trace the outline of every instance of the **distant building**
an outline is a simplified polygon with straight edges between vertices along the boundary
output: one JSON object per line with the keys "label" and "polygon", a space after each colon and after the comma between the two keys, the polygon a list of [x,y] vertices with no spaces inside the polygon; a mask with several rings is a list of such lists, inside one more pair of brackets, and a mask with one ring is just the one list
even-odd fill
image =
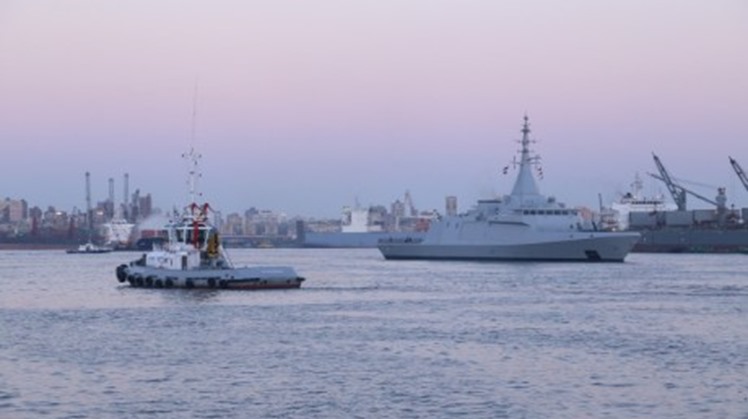
{"label": "distant building", "polygon": [[150,193],[142,197],[139,197],[138,202],[139,216],[142,218],[146,218],[150,216],[153,212],[152,203],[152,199]]}
{"label": "distant building", "polygon": [[5,200],[0,202],[0,222],[11,223],[18,223],[28,218],[28,205],[24,199],[18,200],[7,198]]}
{"label": "distant building", "polygon": [[446,199],[446,215],[451,216],[456,216],[458,212],[457,209],[457,197],[455,196],[447,196]]}
{"label": "distant building", "polygon": [[404,218],[406,215],[406,211],[405,204],[398,199],[399,200],[397,200],[391,204],[391,213],[393,217],[398,218]]}
{"label": "distant building", "polygon": [[244,218],[240,214],[236,213],[232,213],[227,215],[223,225],[220,231],[222,234],[231,235],[241,235],[244,233],[243,230]]}

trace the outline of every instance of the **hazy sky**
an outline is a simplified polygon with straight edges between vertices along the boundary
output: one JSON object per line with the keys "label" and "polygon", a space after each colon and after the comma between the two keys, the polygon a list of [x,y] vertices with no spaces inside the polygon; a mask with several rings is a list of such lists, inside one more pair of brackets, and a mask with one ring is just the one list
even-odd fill
{"label": "hazy sky", "polygon": [[[109,176],[116,179],[116,201],[122,202],[122,174],[130,173],[130,189],[153,194],[156,206],[167,207],[186,201],[185,165],[179,156],[190,147],[194,88],[197,83],[196,145],[204,156],[201,187],[208,202],[226,213],[254,206],[294,215],[337,216],[341,207],[358,199],[363,204],[388,204],[410,190],[417,208],[443,210],[445,195],[456,195],[462,211],[477,199],[510,192],[513,178],[499,173],[516,152],[523,113],[529,114],[546,176],[539,184],[542,192],[570,205],[596,206],[599,192],[607,203],[627,189],[637,171],[646,178],[647,192],[666,191],[645,174],[656,170],[650,153],[656,152],[674,176],[705,185],[692,187],[711,198],[717,186],[727,186],[729,202],[748,207],[748,195],[727,162],[730,154],[748,168],[748,1],[742,0],[587,0],[365,0],[165,1],[0,0],[0,197],[26,198],[32,205],[85,208],[84,171],[92,172],[94,201],[107,198]],[[691,198],[692,207],[705,207]]]}

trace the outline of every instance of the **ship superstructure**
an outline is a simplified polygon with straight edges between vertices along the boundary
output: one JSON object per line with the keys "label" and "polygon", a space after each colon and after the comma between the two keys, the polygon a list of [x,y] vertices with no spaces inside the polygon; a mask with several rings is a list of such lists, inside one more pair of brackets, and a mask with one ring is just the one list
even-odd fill
{"label": "ship superstructure", "polygon": [[[643,181],[637,172],[634,180],[631,185],[631,190],[623,194],[620,199],[612,203],[610,208],[612,212],[607,214],[610,218],[607,224],[611,229],[618,230],[625,230],[629,228],[629,220],[632,216],[632,213],[641,213],[648,214],[666,211],[672,211],[677,209],[677,205],[666,200],[664,194],[658,194],[647,196],[642,193],[643,187]],[[634,214],[635,219],[638,215]]]}

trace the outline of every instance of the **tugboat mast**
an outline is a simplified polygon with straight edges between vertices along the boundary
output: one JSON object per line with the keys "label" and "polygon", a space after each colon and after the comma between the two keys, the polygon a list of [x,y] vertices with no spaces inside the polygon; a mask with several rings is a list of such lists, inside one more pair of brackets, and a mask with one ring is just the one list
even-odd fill
{"label": "tugboat mast", "polygon": [[199,169],[199,160],[202,156],[195,150],[194,146],[191,146],[189,153],[185,153],[181,156],[188,161],[189,168],[188,169],[188,180],[190,203],[195,204],[197,203],[197,198],[202,195],[197,189],[198,185],[197,184],[198,180],[201,176]]}
{"label": "tugboat mast", "polygon": [[194,206],[197,204],[197,198],[203,195],[197,190],[197,182],[201,175],[199,168],[199,160],[202,156],[195,150],[196,132],[197,108],[197,80],[195,83],[193,94],[193,107],[190,138],[190,152],[182,155],[183,158],[187,159],[189,167],[188,172],[189,197],[191,205]]}

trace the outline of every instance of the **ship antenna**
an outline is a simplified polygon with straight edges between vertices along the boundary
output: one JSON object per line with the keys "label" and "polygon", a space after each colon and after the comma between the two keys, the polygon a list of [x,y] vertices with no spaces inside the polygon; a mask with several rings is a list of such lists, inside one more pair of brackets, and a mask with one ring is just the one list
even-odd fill
{"label": "ship antenna", "polygon": [[521,148],[520,152],[521,156],[520,161],[520,165],[528,164],[529,165],[539,163],[539,156],[531,156],[530,144],[536,142],[530,138],[529,134],[531,133],[528,114],[526,112],[523,118],[524,119],[523,126],[521,131],[522,135],[522,139],[520,140]]}
{"label": "ship antenna", "polygon": [[189,196],[191,204],[197,204],[197,198],[203,195],[198,191],[197,181],[202,176],[199,170],[199,160],[202,156],[195,150],[196,134],[197,104],[197,93],[198,87],[196,80],[193,95],[193,108],[191,125],[190,146],[189,152],[182,155],[188,162],[189,166],[188,173]]}
{"label": "ship antenna", "polygon": [[[519,163],[519,172],[512,190],[511,196],[520,196],[539,195],[539,191],[531,170],[531,166],[537,166],[539,162],[539,156],[531,156],[530,143],[534,142],[529,135],[531,133],[528,114],[526,112],[523,118],[523,125],[521,130],[522,138],[519,142],[521,145]],[[539,171],[539,175],[542,177],[542,171]]]}

